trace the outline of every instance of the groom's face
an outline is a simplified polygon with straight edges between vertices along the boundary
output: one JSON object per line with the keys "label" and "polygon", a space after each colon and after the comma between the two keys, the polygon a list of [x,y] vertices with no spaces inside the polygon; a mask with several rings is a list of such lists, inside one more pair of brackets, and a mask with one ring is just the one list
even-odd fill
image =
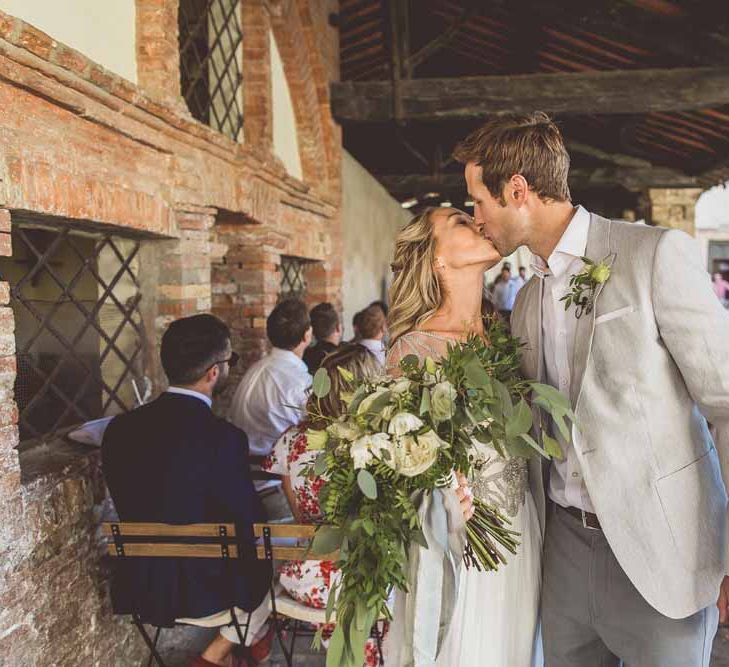
{"label": "groom's face", "polygon": [[482,168],[475,163],[468,163],[465,168],[465,177],[468,188],[468,192],[474,203],[474,217],[477,223],[482,224],[486,235],[492,242],[502,256],[511,255],[519,246],[524,244],[522,227],[525,223],[518,208],[510,201],[509,197],[495,198],[484,184],[482,178]]}

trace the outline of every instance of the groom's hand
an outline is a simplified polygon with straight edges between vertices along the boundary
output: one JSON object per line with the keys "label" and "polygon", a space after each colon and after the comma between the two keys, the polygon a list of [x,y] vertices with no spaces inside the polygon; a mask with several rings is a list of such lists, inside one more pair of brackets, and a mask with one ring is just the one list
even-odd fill
{"label": "groom's hand", "polygon": [[729,576],[725,576],[720,586],[719,595],[717,605],[720,614],[719,621],[722,625],[729,623]]}
{"label": "groom's hand", "polygon": [[466,477],[461,473],[456,473],[458,483],[458,487],[456,490],[456,494],[459,500],[464,519],[467,521],[472,517],[475,511],[473,500],[473,495]]}

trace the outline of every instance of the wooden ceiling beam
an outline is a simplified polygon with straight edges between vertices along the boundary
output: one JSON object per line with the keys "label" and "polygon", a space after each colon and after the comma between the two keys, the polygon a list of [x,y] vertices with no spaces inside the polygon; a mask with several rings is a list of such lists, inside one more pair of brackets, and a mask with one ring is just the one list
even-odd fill
{"label": "wooden ceiling beam", "polygon": [[[402,79],[398,80],[398,120],[438,121],[445,120],[472,120],[509,112],[527,112],[537,109],[556,114],[632,114],[659,111],[681,111],[729,104],[729,67],[624,70],[432,79]],[[394,119],[393,83],[383,81],[333,83],[331,88],[332,108],[335,118],[344,122],[380,122]]]}
{"label": "wooden ceiling beam", "polygon": [[[575,190],[582,190],[621,186],[632,191],[640,191],[650,187],[696,187],[699,183],[699,177],[687,175],[669,168],[656,166],[635,168],[609,165],[591,168],[577,168],[570,171],[569,179],[570,187]],[[442,195],[444,199],[456,194],[463,195],[467,191],[463,174],[448,173],[435,176],[420,174],[394,175],[375,175],[379,182],[394,196],[421,196],[430,192],[436,192]]]}

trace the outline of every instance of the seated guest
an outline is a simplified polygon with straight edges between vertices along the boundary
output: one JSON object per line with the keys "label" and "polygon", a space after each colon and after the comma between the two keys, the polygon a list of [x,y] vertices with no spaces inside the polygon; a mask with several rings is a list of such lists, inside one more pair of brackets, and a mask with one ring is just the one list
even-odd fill
{"label": "seated guest", "polygon": [[307,348],[304,353],[303,359],[310,373],[314,375],[320,366],[322,361],[326,355],[336,350],[342,338],[342,326],[337,312],[331,303],[321,303],[310,310],[310,318],[314,336],[317,340],[316,344]]}
{"label": "seated guest", "polygon": [[[233,522],[242,538],[253,541],[252,524],[262,518],[260,503],[253,486],[248,465],[248,445],[245,433],[211,413],[212,396],[222,388],[238,356],[231,350],[230,332],[225,324],[211,315],[197,315],[172,322],[161,340],[161,361],[171,387],[153,402],[114,418],[106,429],[102,444],[102,471],[121,521],[180,524]],[[112,600],[116,614],[140,613],[143,621],[168,628],[178,619],[193,625],[224,626],[230,621],[228,610],[235,605],[240,623],[246,623],[249,610],[253,612],[247,642],[253,641],[266,632],[264,627],[268,613],[267,594],[272,571],[265,561],[236,561],[231,589],[229,585],[229,566],[221,560],[151,557],[117,561],[112,584]],[[234,665],[232,650],[239,640],[234,627],[224,627],[193,666]]]}
{"label": "seated guest", "polygon": [[[284,489],[297,523],[312,523],[321,518],[318,495],[324,480],[308,474],[318,452],[308,450],[306,432],[309,422],[304,418],[299,425],[290,429],[278,440],[269,459],[264,462],[264,469],[282,476]],[[305,605],[318,609],[325,609],[331,587],[339,576],[339,572],[332,561],[308,560],[303,562],[294,561],[282,564],[279,569],[279,583],[292,598]],[[321,366],[327,370],[333,387],[327,397],[319,401],[319,408],[326,417],[335,418],[342,414],[344,407],[338,397],[346,388],[338,367],[348,370],[357,378],[377,375],[381,370],[374,357],[365,347],[355,343],[347,343],[326,357]],[[376,642],[370,638],[366,648],[366,665],[374,667],[379,664]]]}
{"label": "seated guest", "polygon": [[[312,378],[302,358],[311,341],[312,332],[308,309],[304,302],[298,299],[287,299],[277,305],[267,319],[266,329],[268,338],[273,347],[269,354],[251,366],[241,380],[230,405],[228,419],[247,434],[251,455],[263,458],[269,455],[276,441],[284,431],[301,420],[312,383]],[[256,480],[255,485],[263,504],[267,521],[285,521],[291,519],[289,507],[278,480]]]}
{"label": "seated guest", "polygon": [[389,308],[385,301],[381,300],[375,300],[369,305],[380,308],[386,319],[389,312]]}
{"label": "seated guest", "polygon": [[367,348],[376,358],[381,367],[384,369],[386,355],[385,344],[384,340],[387,333],[387,325],[385,316],[382,310],[379,306],[370,306],[362,311],[359,325],[359,329],[361,337],[358,343]]}
{"label": "seated guest", "polygon": [[354,343],[359,341],[361,337],[359,329],[360,322],[362,317],[363,311],[359,311],[352,317],[353,336],[352,340],[348,342]]}

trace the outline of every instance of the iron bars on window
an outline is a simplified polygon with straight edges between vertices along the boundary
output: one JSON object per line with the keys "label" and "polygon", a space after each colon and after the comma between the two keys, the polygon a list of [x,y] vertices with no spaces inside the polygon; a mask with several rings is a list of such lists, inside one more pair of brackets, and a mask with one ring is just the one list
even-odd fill
{"label": "iron bars on window", "polygon": [[181,0],[179,6],[179,30],[181,89],[191,114],[197,119],[236,141],[240,140],[243,127],[242,80],[242,37],[240,7],[240,0]]}
{"label": "iron bars on window", "polygon": [[131,379],[141,380],[143,373],[143,324],[139,306],[141,298],[135,259],[140,247],[139,241],[102,234],[97,235],[77,234],[69,227],[51,230],[13,224],[13,258],[3,262],[3,278],[10,281],[11,304],[15,313],[18,368],[15,389],[19,411],[21,440],[48,438],[61,429],[94,418],[131,409],[135,402]]}
{"label": "iron bars on window", "polygon": [[284,299],[293,297],[302,298],[305,296],[307,288],[304,272],[304,268],[307,263],[307,261],[296,257],[286,256],[282,256],[280,261],[279,270],[281,276],[279,296],[279,301]]}

